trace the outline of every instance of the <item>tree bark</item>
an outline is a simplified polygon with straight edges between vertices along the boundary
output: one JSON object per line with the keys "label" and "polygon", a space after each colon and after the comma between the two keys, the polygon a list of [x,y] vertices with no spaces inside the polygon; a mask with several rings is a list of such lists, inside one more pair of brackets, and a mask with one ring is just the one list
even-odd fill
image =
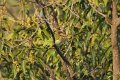
{"label": "tree bark", "polygon": [[111,37],[112,49],[113,63],[113,80],[118,80],[119,76],[119,67],[120,69],[119,62],[119,51],[118,46],[117,33],[117,28],[119,24],[116,23],[120,22],[116,20],[118,20],[117,9],[116,8],[116,4],[115,0],[113,0],[112,3],[112,19],[111,32]]}
{"label": "tree bark", "polygon": [[118,80],[119,74],[118,76],[119,72],[119,54],[117,42],[117,27],[113,25],[112,24],[111,32],[111,36],[112,48],[113,62],[113,80]]}

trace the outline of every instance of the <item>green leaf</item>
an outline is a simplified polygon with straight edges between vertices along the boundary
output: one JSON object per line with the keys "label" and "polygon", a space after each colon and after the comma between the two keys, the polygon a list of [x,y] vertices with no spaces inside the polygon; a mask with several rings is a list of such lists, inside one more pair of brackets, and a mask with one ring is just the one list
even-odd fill
{"label": "green leaf", "polygon": [[14,33],[9,33],[11,34],[6,35],[5,40],[6,38],[8,42],[9,40],[12,39],[13,39],[14,35]]}
{"label": "green leaf", "polygon": [[103,0],[105,6],[107,6],[108,0]]}
{"label": "green leaf", "polygon": [[24,59],[22,62],[22,70],[25,75],[26,71],[26,65],[27,67],[26,62]]}

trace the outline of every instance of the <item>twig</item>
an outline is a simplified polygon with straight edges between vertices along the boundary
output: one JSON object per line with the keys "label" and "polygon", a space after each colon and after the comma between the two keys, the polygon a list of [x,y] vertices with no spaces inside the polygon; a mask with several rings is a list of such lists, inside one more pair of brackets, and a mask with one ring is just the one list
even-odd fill
{"label": "twig", "polygon": [[69,9],[72,14],[78,18],[80,18],[80,16],[74,12],[70,9]]}
{"label": "twig", "polygon": [[[94,12],[96,12],[100,15],[104,17],[107,24],[111,26],[112,24],[111,25],[112,22],[109,17],[105,14],[104,14],[98,10],[99,8],[100,7],[98,7],[89,1],[90,6],[96,11]],[[98,9],[96,9],[97,7]]]}
{"label": "twig", "polygon": [[106,15],[101,12],[95,8],[97,8],[96,4],[95,6],[92,2],[89,2],[90,6],[99,14],[104,17],[106,17]]}
{"label": "twig", "polygon": [[18,47],[23,44],[29,41],[29,39],[30,39],[35,35],[38,30],[39,27],[37,27],[34,33],[28,38],[24,40],[20,43],[18,45],[11,47],[13,48]]}
{"label": "twig", "polygon": [[20,20],[8,9],[5,5],[5,7],[7,11],[15,20]]}
{"label": "twig", "polygon": [[[56,80],[54,72],[54,70],[50,68],[50,66],[46,64],[46,63],[41,60],[41,62],[44,67],[44,69],[48,71],[50,75],[50,77],[52,80]],[[35,62],[36,65],[40,65],[39,64]],[[40,59],[42,58],[40,57],[39,57]],[[42,59],[44,60],[43,57]]]}

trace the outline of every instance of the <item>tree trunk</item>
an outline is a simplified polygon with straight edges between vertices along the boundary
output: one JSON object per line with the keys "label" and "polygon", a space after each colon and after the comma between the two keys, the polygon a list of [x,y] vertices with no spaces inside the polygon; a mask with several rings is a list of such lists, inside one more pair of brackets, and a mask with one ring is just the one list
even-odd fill
{"label": "tree trunk", "polygon": [[111,38],[112,48],[113,62],[113,80],[118,80],[119,76],[119,51],[118,47],[117,34],[117,28],[119,24],[118,25],[119,21],[116,19],[118,19],[117,10],[117,5],[115,0],[113,0],[112,3],[112,19],[111,32]]}
{"label": "tree trunk", "polygon": [[117,42],[117,27],[113,25],[111,28],[111,37],[112,47],[113,61],[113,80],[118,80],[119,74],[118,76],[119,72],[119,54]]}

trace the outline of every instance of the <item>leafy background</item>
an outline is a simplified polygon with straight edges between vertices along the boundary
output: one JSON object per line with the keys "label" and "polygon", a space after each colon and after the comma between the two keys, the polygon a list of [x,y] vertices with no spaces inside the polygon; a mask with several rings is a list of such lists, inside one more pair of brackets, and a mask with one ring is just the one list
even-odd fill
{"label": "leafy background", "polygon": [[[0,0],[0,56],[0,78],[4,80],[50,80],[53,75],[55,76],[56,80],[69,80],[67,76],[68,76],[68,72],[67,72],[64,64],[61,58],[53,47],[52,37],[44,21],[42,7],[39,7],[37,3],[33,0]],[[46,5],[45,9],[47,20],[54,33],[56,39],[56,43],[59,47],[70,63],[75,75],[77,76],[77,80],[112,80],[112,55],[111,51],[110,32],[110,26],[105,23],[105,19],[101,16],[95,12],[94,8],[91,7],[90,2],[92,1],[95,5],[100,7],[102,12],[105,13],[109,12],[107,16],[111,16],[110,5],[111,0],[39,0]],[[54,8],[55,13],[56,11],[58,24],[57,27],[53,16],[53,12],[51,9],[51,4]],[[118,6],[118,11],[120,11],[120,6]],[[1,5],[5,3],[4,7]],[[118,0],[118,4],[120,1]]]}

